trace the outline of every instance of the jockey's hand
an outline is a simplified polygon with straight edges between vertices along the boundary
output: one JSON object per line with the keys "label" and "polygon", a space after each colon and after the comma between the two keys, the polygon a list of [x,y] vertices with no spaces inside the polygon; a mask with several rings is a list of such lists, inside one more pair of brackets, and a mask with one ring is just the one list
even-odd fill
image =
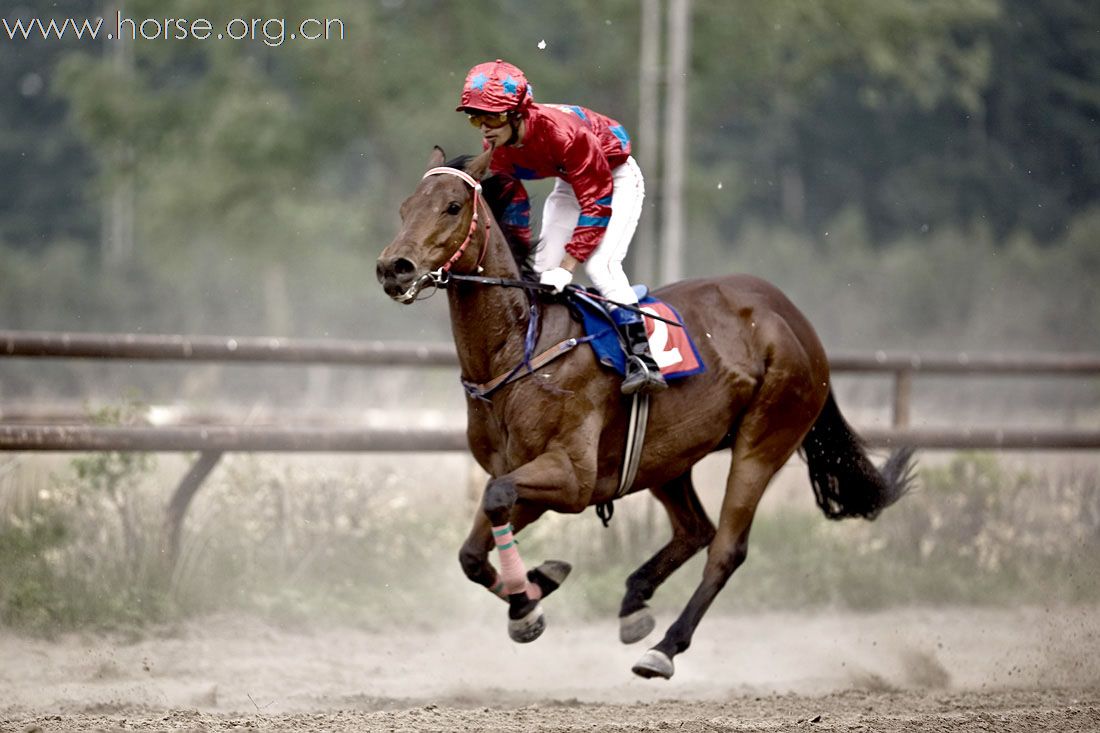
{"label": "jockey's hand", "polygon": [[563,292],[564,288],[572,282],[573,277],[573,273],[562,267],[556,267],[543,272],[540,277],[540,284],[552,286],[554,294]]}

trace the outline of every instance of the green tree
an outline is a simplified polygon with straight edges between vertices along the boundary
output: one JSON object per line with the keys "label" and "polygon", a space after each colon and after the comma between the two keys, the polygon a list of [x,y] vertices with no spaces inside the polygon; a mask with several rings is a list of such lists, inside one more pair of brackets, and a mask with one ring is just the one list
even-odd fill
{"label": "green tree", "polygon": [[986,112],[982,140],[972,153],[981,172],[978,183],[983,212],[995,212],[991,220],[1002,237],[1019,226],[1045,242],[1064,234],[1072,217],[1097,203],[1100,191],[1100,36],[1095,4],[1085,0],[1052,0],[1038,4],[1017,0],[1004,0],[1004,21],[987,30],[995,71],[983,97]]}
{"label": "green tree", "polygon": [[[0,244],[25,248],[41,248],[58,239],[72,239],[88,243],[94,242],[98,235],[98,208],[87,190],[96,173],[93,161],[86,148],[66,124],[67,101],[56,93],[54,72],[57,60],[79,46],[79,41],[59,42],[36,38],[11,40],[6,33],[0,37],[0,209]],[[0,16],[12,23],[20,19],[60,17],[87,12],[92,4],[86,0],[58,0],[45,8],[0,10]]]}
{"label": "green tree", "polygon": [[[720,13],[721,3],[701,3],[697,13],[709,22],[697,24],[695,61],[699,71],[693,91],[693,143],[700,200],[711,202],[703,217],[717,217],[725,231],[734,232],[745,220],[758,218],[819,233],[823,225],[847,207],[855,206],[864,214],[876,235],[889,228],[878,225],[889,217],[879,204],[885,180],[910,166],[914,148],[907,142],[922,120],[947,104],[975,110],[989,74],[989,45],[971,39],[975,29],[997,21],[996,0],[915,3],[904,0],[830,0],[812,3],[783,0],[771,3],[744,3],[736,13]],[[715,180],[725,182],[720,193],[713,192]],[[946,152],[941,144],[932,149],[943,156]]]}

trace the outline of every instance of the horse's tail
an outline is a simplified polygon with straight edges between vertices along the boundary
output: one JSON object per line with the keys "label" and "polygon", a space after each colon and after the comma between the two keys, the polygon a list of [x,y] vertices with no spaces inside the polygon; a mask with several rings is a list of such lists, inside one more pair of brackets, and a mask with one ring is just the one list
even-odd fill
{"label": "horse's tail", "polygon": [[897,501],[910,489],[914,479],[911,447],[904,447],[894,451],[880,470],[875,467],[867,454],[862,441],[843,417],[830,390],[825,405],[802,444],[808,464],[810,478],[818,504],[829,519],[856,517],[873,519],[885,508]]}

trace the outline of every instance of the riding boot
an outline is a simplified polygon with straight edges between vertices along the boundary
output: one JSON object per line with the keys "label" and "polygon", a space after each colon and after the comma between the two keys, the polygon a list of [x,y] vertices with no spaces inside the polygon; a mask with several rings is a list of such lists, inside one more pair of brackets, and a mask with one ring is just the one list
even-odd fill
{"label": "riding boot", "polygon": [[627,396],[639,392],[650,394],[665,390],[668,386],[652,355],[644,322],[640,314],[623,308],[617,308],[612,313],[613,318],[619,326],[626,345],[626,372],[620,391]]}

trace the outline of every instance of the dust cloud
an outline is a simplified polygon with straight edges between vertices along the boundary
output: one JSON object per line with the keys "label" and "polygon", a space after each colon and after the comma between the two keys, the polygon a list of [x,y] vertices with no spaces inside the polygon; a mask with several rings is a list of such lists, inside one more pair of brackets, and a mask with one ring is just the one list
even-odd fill
{"label": "dust cloud", "polygon": [[[279,714],[301,712],[402,709],[428,704],[460,707],[528,705],[548,701],[613,704],[650,703],[665,699],[716,701],[771,694],[824,695],[850,690],[873,692],[923,691],[937,693],[1016,689],[1100,688],[1100,611],[1076,609],[909,609],[863,614],[831,612],[709,617],[702,623],[691,650],[677,658],[677,673],[671,681],[641,680],[628,670],[645,645],[619,645],[614,619],[593,623],[555,621],[553,599],[547,600],[550,627],[543,637],[527,647],[514,644],[506,637],[503,605],[477,619],[471,609],[435,628],[353,629],[322,626],[287,630],[254,618],[221,616],[167,628],[141,638],[71,634],[52,639],[33,639],[5,632],[0,637],[2,709],[7,716],[188,709],[206,712]],[[659,628],[673,620],[662,616]]]}

